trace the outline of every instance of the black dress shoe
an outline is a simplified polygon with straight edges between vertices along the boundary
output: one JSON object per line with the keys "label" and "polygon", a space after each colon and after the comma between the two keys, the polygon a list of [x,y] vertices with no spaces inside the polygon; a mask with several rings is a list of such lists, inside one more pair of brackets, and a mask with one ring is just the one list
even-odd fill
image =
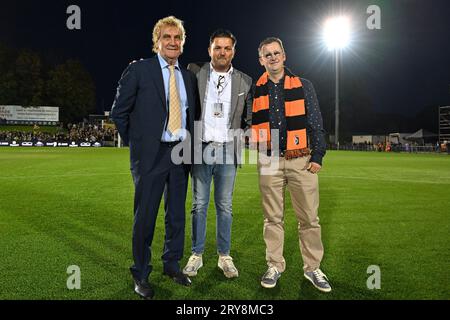
{"label": "black dress shoe", "polygon": [[153,299],[154,295],[154,291],[151,286],[149,282],[146,280],[139,281],[139,280],[134,279],[134,282],[135,286],[134,290],[140,297],[144,299],[149,300]]}
{"label": "black dress shoe", "polygon": [[181,285],[186,286],[190,286],[192,282],[191,281],[189,277],[181,272],[182,271],[172,272],[164,271],[163,274],[169,276],[175,282]]}

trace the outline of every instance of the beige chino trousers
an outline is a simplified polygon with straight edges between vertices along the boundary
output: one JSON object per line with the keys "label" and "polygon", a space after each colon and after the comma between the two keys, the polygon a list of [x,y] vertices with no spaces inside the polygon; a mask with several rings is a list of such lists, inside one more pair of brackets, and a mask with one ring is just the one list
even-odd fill
{"label": "beige chino trousers", "polygon": [[318,216],[319,200],[319,193],[318,176],[309,172],[305,169],[311,157],[302,157],[289,160],[274,156],[270,157],[259,153],[258,162],[259,185],[262,198],[262,205],[264,213],[264,239],[266,246],[266,259],[269,267],[274,266],[281,272],[285,271],[286,263],[283,255],[284,239],[284,220],[285,190],[287,186],[290,193],[293,207],[298,223],[299,244],[304,266],[304,272],[312,271],[320,267],[324,251],[321,236],[321,229]]}

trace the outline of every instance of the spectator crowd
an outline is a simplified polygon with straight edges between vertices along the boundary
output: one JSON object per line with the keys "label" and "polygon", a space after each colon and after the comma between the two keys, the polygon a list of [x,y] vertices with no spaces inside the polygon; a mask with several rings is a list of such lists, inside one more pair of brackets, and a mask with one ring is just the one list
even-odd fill
{"label": "spectator crowd", "polygon": [[79,143],[84,142],[94,143],[97,142],[114,141],[116,130],[111,127],[106,127],[102,128],[101,126],[94,124],[78,123],[80,124],[69,124],[66,131],[61,127],[59,127],[52,133],[41,131],[39,127],[35,125],[32,131],[0,131],[0,141],[4,141],[13,142],[11,141],[22,142],[27,141],[35,143],[39,141],[44,142],[70,142],[74,141]]}

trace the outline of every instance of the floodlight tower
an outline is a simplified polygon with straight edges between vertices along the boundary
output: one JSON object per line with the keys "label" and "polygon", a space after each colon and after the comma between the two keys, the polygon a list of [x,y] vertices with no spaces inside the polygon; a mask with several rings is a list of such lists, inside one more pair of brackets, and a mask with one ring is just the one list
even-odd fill
{"label": "floodlight tower", "polygon": [[346,17],[341,16],[330,18],[325,21],[323,33],[324,41],[326,45],[330,51],[334,51],[335,55],[335,73],[336,77],[335,96],[335,144],[339,150],[339,61],[340,55],[343,49],[349,45],[351,39],[350,26],[350,20]]}

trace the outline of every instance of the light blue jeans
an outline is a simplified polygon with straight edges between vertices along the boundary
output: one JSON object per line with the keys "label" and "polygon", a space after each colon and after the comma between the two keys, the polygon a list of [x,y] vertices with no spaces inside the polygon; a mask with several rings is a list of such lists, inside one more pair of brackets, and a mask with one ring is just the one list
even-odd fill
{"label": "light blue jeans", "polygon": [[206,236],[206,225],[207,211],[209,204],[212,179],[214,181],[214,197],[216,212],[216,230],[217,252],[221,255],[229,255],[231,244],[232,208],[232,198],[236,174],[236,166],[233,164],[222,164],[219,160],[218,163],[206,164],[193,164],[192,171],[193,205],[192,210],[192,252],[196,254],[202,254],[204,251]]}

